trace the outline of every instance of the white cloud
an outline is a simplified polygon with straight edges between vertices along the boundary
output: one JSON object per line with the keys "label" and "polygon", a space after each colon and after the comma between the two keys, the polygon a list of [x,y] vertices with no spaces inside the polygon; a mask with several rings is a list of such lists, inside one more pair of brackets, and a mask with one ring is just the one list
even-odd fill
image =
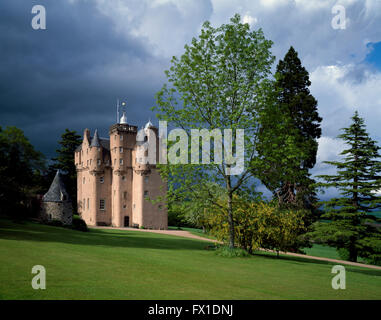
{"label": "white cloud", "polygon": [[318,140],[319,144],[319,145],[317,157],[317,161],[318,163],[322,163],[324,161],[335,161],[339,159],[340,158],[339,154],[344,150],[346,146],[344,142],[340,139],[323,136]]}
{"label": "white cloud", "polygon": [[[111,18],[117,31],[146,39],[147,45],[151,46],[154,53],[168,58],[174,55],[180,55],[183,51],[183,46],[191,41],[192,37],[197,36],[204,21],[209,20],[216,26],[226,23],[236,13],[240,13],[244,21],[257,28],[261,27],[264,31],[266,37],[274,41],[273,51],[278,59],[283,57],[290,45],[294,46],[299,53],[305,66],[310,70],[322,65],[335,65],[339,61],[345,64],[361,62],[369,51],[367,43],[381,41],[381,1],[377,0],[321,0],[317,1],[305,0],[243,0],[239,1],[221,0],[96,0],[99,10]],[[338,3],[345,7],[348,24],[346,30],[334,30],[331,26],[331,21],[334,16],[331,12],[332,7]]]}
{"label": "white cloud", "polygon": [[[317,1],[305,0],[259,1],[245,0],[238,2],[227,0],[212,0],[213,6],[213,14],[210,19],[215,26],[227,22],[236,11],[243,16],[249,12],[258,19],[256,26],[262,28],[266,37],[274,42],[273,52],[278,59],[283,57],[291,45],[298,51],[304,65],[310,71],[321,65],[335,65],[339,61],[345,64],[362,62],[369,51],[366,45],[367,43],[381,41],[381,1],[375,0],[362,1],[346,0],[321,0]],[[331,11],[332,7],[337,4],[341,4],[346,8],[347,27],[344,31],[332,29],[331,22],[334,16]]]}
{"label": "white cloud", "polygon": [[343,141],[339,139],[323,136],[318,140],[319,145],[318,148],[317,158],[317,162],[315,166],[311,172],[315,178],[317,175],[332,175],[336,174],[336,169],[334,166],[324,163],[324,161],[340,161],[343,157],[339,154],[347,147]]}
{"label": "white cloud", "polygon": [[[323,119],[323,136],[319,141],[318,163],[314,171],[318,175],[330,170],[322,161],[335,160],[343,145],[336,137],[340,133],[339,129],[350,125],[350,119],[356,109],[364,119],[372,138],[381,142],[381,133],[379,122],[381,115],[381,73],[362,63],[370,50],[367,43],[381,41],[381,1],[377,0],[249,0],[234,1],[224,0],[96,0],[100,11],[113,21],[116,31],[143,38],[153,53],[169,62],[170,56],[183,54],[183,45],[190,42],[192,37],[197,36],[204,21],[209,20],[215,27],[225,23],[236,13],[240,14],[243,22],[248,22],[253,28],[262,28],[266,37],[274,42],[273,51],[278,60],[282,59],[291,45],[298,51],[300,59],[311,75],[311,93],[318,99],[319,112]],[[344,31],[332,29],[331,23],[333,16],[332,7],[337,4],[343,5],[346,10],[347,27]]]}
{"label": "white cloud", "polygon": [[202,23],[208,19],[212,12],[212,4],[207,0],[131,0],[127,1],[121,0],[96,0],[98,8],[101,12],[111,18],[114,23],[116,31],[145,39],[147,46],[150,46],[151,51],[158,56],[170,57],[181,54],[185,44],[190,42],[193,36],[195,36],[199,33]]}
{"label": "white cloud", "polygon": [[287,4],[290,1],[288,0],[260,0],[260,5],[265,8],[273,9]]}
{"label": "white cloud", "polygon": [[258,22],[258,19],[254,17],[253,17],[249,14],[248,13],[246,14],[242,17],[242,22],[244,23],[248,23],[250,26],[251,27]]}
{"label": "white cloud", "polygon": [[372,138],[377,140],[381,138],[380,128],[379,124],[381,116],[381,97],[379,89],[381,86],[381,72],[372,71],[364,65],[360,65],[348,64],[350,65],[321,66],[311,73],[311,92],[318,100],[319,112],[323,119],[323,134],[333,137],[339,134],[339,129],[350,125],[354,111],[358,110],[361,117],[365,118],[365,123]]}

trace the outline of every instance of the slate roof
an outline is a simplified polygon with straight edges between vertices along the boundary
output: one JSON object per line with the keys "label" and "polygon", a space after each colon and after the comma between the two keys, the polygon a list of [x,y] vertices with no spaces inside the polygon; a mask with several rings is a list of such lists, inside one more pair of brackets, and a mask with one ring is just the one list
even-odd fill
{"label": "slate roof", "polygon": [[90,146],[93,147],[100,147],[100,143],[98,135],[97,129],[96,129],[92,140]]}
{"label": "slate roof", "polygon": [[43,196],[42,200],[45,202],[61,202],[62,200],[61,196],[64,196],[66,200],[69,200],[69,197],[64,185],[61,175],[60,170],[57,170],[57,172],[49,189],[47,193]]}
{"label": "slate roof", "polygon": [[110,150],[110,140],[106,138],[100,138],[100,142],[103,148],[104,148],[108,150]]}
{"label": "slate roof", "polygon": [[[109,151],[110,149],[110,140],[108,138],[98,137],[99,142],[102,147]],[[74,150],[77,152],[81,151],[82,147],[82,145],[80,145]],[[93,140],[92,138],[91,140]]]}

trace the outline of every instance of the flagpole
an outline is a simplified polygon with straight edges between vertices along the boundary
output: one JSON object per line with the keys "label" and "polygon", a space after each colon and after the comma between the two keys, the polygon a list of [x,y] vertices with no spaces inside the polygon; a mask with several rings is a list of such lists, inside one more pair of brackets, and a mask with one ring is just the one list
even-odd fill
{"label": "flagpole", "polygon": [[117,99],[117,119],[116,123],[118,124],[119,122],[119,118],[120,120],[119,115],[119,99]]}

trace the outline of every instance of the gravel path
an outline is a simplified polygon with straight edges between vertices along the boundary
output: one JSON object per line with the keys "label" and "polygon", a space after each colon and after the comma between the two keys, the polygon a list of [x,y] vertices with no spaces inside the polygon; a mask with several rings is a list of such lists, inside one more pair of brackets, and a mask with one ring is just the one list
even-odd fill
{"label": "gravel path", "polygon": [[[200,240],[209,242],[218,243],[217,240],[210,239],[192,234],[188,231],[180,230],[153,230],[147,229],[125,228],[103,227],[98,226],[94,227],[95,226],[89,228],[98,229],[108,229],[129,231],[136,231],[157,233],[183,237]],[[322,257],[318,257],[301,254],[287,252],[285,253],[282,252],[282,254],[297,257],[310,259],[330,262],[343,265],[348,265],[352,266],[363,267],[372,269],[381,270],[381,266],[370,265],[341,260]],[[261,249],[265,252],[266,250]]]}

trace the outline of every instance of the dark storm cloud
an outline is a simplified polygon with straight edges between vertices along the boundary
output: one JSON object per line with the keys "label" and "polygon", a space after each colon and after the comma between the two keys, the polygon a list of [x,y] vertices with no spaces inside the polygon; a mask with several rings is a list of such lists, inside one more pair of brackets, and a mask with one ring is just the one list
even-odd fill
{"label": "dark storm cloud", "polygon": [[[108,127],[115,122],[115,106],[117,97],[126,98],[128,103],[128,118],[131,123],[141,125],[152,115],[150,108],[154,103],[154,95],[165,80],[163,71],[167,66],[168,61],[162,61],[150,54],[148,46],[142,40],[116,33],[111,19],[101,14],[96,8],[94,2],[70,2],[66,0],[52,1],[24,1],[2,0],[0,6],[0,126],[14,125],[22,129],[35,146],[49,157],[54,156],[57,140],[65,128],[76,129],[81,135],[84,128],[88,127],[93,131],[96,127],[106,137]],[[34,30],[31,26],[32,15],[31,10],[34,4],[45,5],[47,16],[46,30]]]}

